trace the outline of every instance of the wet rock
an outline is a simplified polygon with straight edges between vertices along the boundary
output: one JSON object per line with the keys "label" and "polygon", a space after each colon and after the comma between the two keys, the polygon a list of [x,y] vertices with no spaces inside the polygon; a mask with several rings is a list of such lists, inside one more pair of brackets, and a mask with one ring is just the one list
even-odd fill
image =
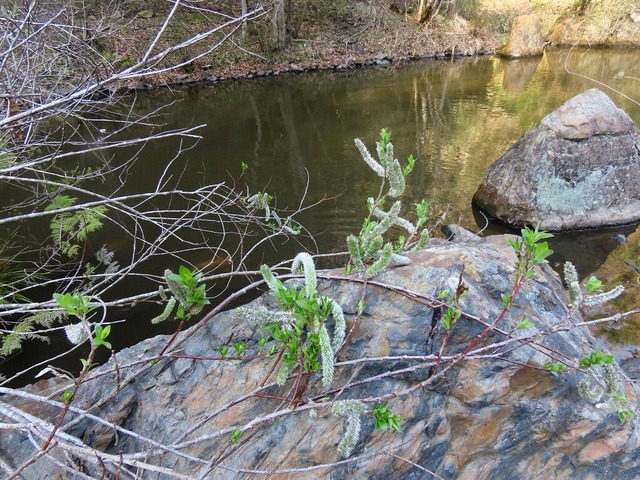
{"label": "wet rock", "polygon": [[534,128],[528,132],[497,161],[490,166],[472,201],[505,223],[519,226],[539,224],[545,230],[562,230],[601,227],[629,223],[640,220],[640,135],[629,116],[615,105],[604,93],[596,89],[591,89],[573,98],[546,117]]}
{"label": "wet rock", "polygon": [[[499,348],[498,343],[558,327],[568,327],[581,318],[564,306],[568,300],[557,275],[547,266],[537,269],[535,278],[523,287],[514,306],[478,346],[490,347],[493,358],[469,359],[450,369],[444,379],[429,382],[434,363],[411,362],[402,355],[458,354],[502,311],[501,296],[510,292],[516,257],[503,235],[463,243],[433,240],[427,249],[412,255],[412,265],[388,270],[373,280],[432,298],[459,281],[461,271],[469,293],[460,299],[460,306],[470,317],[461,317],[447,335],[441,323],[442,310],[378,286],[369,285],[364,300],[367,308],[360,319],[355,316],[363,285],[346,281],[342,271],[329,272],[337,279],[319,281],[319,294],[331,297],[344,306],[351,335],[338,360],[345,362],[386,356],[391,358],[337,367],[334,387],[354,382],[339,398],[364,398],[397,393],[388,406],[403,417],[402,433],[374,431],[372,417],[363,416],[361,437],[349,462],[315,470],[314,466],[341,461],[335,449],[342,436],[345,421],[330,415],[330,401],[312,419],[305,410],[312,398],[320,407],[326,398],[317,376],[312,377],[299,411],[260,424],[242,436],[238,445],[230,445],[230,429],[279,410],[278,396],[287,395],[293,385],[265,388],[263,397],[251,394],[269,377],[274,357],[242,361],[206,360],[218,356],[218,347],[244,340],[250,354],[255,353],[262,326],[236,310],[222,313],[200,328],[184,331],[178,357],[151,361],[166,344],[168,336],[155,337],[117,353],[118,369],[113,371],[114,360],[92,372],[98,379],[82,386],[73,404],[109,421],[103,424],[69,413],[63,429],[70,439],[113,455],[116,466],[100,464],[92,456],[80,462],[54,448],[47,453],[70,468],[94,477],[118,475],[120,459],[140,459],[189,478],[245,478],[247,470],[308,469],[305,478],[425,479],[425,469],[447,479],[590,479],[607,472],[607,478],[634,479],[640,462],[639,431],[634,421],[621,425],[614,412],[600,409],[578,397],[577,384],[585,375],[573,370],[555,378],[541,367],[559,352],[571,360],[585,355],[597,346],[586,328],[566,330],[542,337],[537,344],[512,342]],[[15,469],[38,451],[20,430],[0,436],[0,457]],[[42,455],[22,473],[31,480],[73,476]],[[48,405],[36,412],[35,402],[4,395],[2,400],[55,423],[58,410]],[[27,391],[55,396],[55,391],[40,383]],[[514,330],[525,314],[532,325],[523,331]],[[254,307],[274,304],[267,295],[251,303]],[[637,392],[629,385],[624,392],[635,405]],[[401,375],[387,375],[391,370],[420,366]],[[144,478],[165,478],[157,472],[138,472]],[[209,459],[217,459],[207,477],[205,473]],[[124,427],[138,436],[115,430],[115,426]],[[447,227],[465,236],[463,228]],[[157,451],[159,443],[172,447]],[[298,478],[281,473],[277,478]]]}
{"label": "wet rock", "polygon": [[476,234],[466,229],[459,225],[455,224],[450,224],[441,226],[441,231],[447,240],[453,242],[468,242],[473,241],[480,240],[480,237]]}
{"label": "wet rock", "polygon": [[500,52],[500,54],[506,57],[519,57],[538,56],[543,54],[544,48],[544,41],[541,30],[541,24],[538,18],[533,15],[521,15],[514,18],[508,42]]}
{"label": "wet rock", "polygon": [[578,41],[578,33],[582,23],[583,23],[584,19],[577,15],[567,15],[559,18],[556,22],[547,36],[547,41],[555,45],[567,45]]}

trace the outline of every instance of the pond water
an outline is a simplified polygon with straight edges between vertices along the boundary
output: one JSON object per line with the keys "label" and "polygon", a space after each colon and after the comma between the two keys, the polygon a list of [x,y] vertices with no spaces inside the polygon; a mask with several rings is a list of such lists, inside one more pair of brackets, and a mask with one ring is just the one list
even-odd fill
{"label": "pond water", "polygon": [[[396,156],[402,160],[411,153],[418,159],[407,188],[411,202],[425,198],[431,202],[433,217],[448,208],[447,222],[457,222],[472,230],[485,228],[485,234],[511,231],[498,223],[489,222],[471,207],[471,200],[487,168],[529,129],[566,100],[589,88],[600,87],[640,125],[640,106],[632,99],[640,99],[640,52],[632,50],[557,50],[547,50],[543,58],[509,61],[493,57],[432,60],[394,68],[306,74],[196,87],[174,92],[161,90],[137,96],[136,109],[151,112],[170,98],[178,100],[161,114],[159,120],[167,129],[207,123],[199,133],[204,138],[181,157],[192,173],[184,179],[194,187],[204,182],[238,179],[238,184],[254,192],[267,191],[275,196],[278,206],[295,208],[302,200],[306,206],[324,199],[321,205],[307,210],[298,218],[313,235],[320,252],[344,251],[347,234],[358,232],[366,211],[366,197],[377,194],[377,176],[362,162],[352,140],[359,137],[372,149],[382,126],[392,131]],[[632,233],[637,225],[600,231],[573,232],[557,235],[550,243],[556,253],[550,262],[556,266],[570,258],[584,277],[599,269],[610,253],[620,246],[611,236]],[[127,181],[127,191],[151,189],[178,147],[174,139],[150,144],[142,152]],[[264,252],[265,258],[272,260],[292,257],[301,247],[290,242],[277,252]],[[119,349],[153,332],[144,328],[133,335],[114,340]],[[640,344],[640,338],[618,335],[614,341],[628,349]],[[248,167],[242,176],[242,162]]]}
{"label": "pond water", "polygon": [[[324,197],[332,198],[303,216],[305,226],[313,232],[322,251],[343,250],[346,236],[359,228],[366,208],[365,199],[377,191],[377,177],[364,165],[352,141],[357,136],[372,148],[382,126],[392,130],[396,155],[402,159],[412,153],[418,160],[407,191],[412,200],[427,198],[437,211],[449,207],[449,219],[474,230],[484,226],[484,219],[471,209],[471,199],[487,168],[540,119],[574,95],[599,84],[636,122],[640,122],[640,107],[632,99],[640,99],[640,52],[623,50],[549,50],[543,58],[508,61],[493,57],[430,61],[389,70],[366,70],[338,73],[322,73],[230,83],[206,88],[191,88],[162,120],[169,127],[207,123],[207,127],[199,132],[205,138],[184,156],[199,171],[206,172],[206,181],[240,177],[242,161],[249,167],[243,178],[252,191],[267,190],[275,195],[280,206],[295,206],[305,196],[308,205]],[[610,231],[560,235],[570,241],[556,244],[562,258],[570,256],[584,274],[596,270],[616,244]],[[141,159],[147,180],[149,169],[160,171],[165,144],[146,149]],[[155,105],[166,100],[166,92],[156,92],[141,101]],[[628,234],[633,228],[622,228]]]}

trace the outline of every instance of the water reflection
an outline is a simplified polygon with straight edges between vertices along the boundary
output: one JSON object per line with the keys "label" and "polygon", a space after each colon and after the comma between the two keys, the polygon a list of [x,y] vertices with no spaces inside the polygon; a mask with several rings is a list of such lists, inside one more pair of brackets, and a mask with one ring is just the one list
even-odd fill
{"label": "water reflection", "polygon": [[[306,196],[307,205],[325,197],[335,199],[305,213],[305,224],[316,236],[322,251],[344,251],[344,238],[359,228],[365,209],[365,199],[377,191],[377,177],[362,163],[352,141],[356,136],[372,147],[380,128],[387,127],[393,132],[396,155],[401,159],[411,153],[419,159],[407,189],[412,202],[427,197],[438,210],[450,206],[449,219],[474,230],[484,226],[484,218],[477,223],[470,202],[487,168],[539,120],[572,96],[602,83],[620,89],[622,93],[604,90],[639,123],[640,107],[628,98],[640,98],[640,82],[630,80],[640,77],[639,52],[630,50],[554,49],[537,59],[507,60],[490,57],[430,61],[390,70],[369,70],[275,78],[189,89],[162,119],[168,128],[206,123],[202,140],[183,157],[197,173],[192,184],[239,178],[243,161],[249,167],[242,179],[252,191],[267,190],[275,194],[280,207],[294,207]],[[584,276],[598,268],[615,246],[608,231],[561,234],[555,245],[559,261],[569,258],[576,262]],[[144,175],[134,178],[133,189],[140,188],[162,169],[168,153],[178,147],[166,140],[143,152],[138,165]],[[166,92],[159,91],[138,99],[139,108],[150,110],[166,100]]]}
{"label": "water reflection", "polygon": [[502,64],[504,70],[503,77],[502,86],[505,91],[512,94],[519,94],[523,92],[528,82],[533,78],[543,57],[533,57],[535,58],[511,59],[505,59]]}
{"label": "water reflection", "polygon": [[[489,57],[429,61],[391,69],[325,73],[265,79],[194,88],[179,92],[158,91],[136,97],[135,109],[141,112],[153,111],[170,96],[178,100],[157,119],[166,129],[205,124],[202,140],[183,154],[174,174],[182,175],[183,188],[221,181],[236,182],[240,188],[273,193],[280,208],[296,208],[302,200],[307,206],[327,197],[322,206],[305,211],[299,219],[314,234],[320,251],[344,251],[346,236],[359,230],[366,208],[366,198],[377,193],[378,179],[362,162],[352,140],[358,137],[372,148],[380,128],[387,127],[393,132],[396,155],[401,159],[412,153],[419,160],[408,184],[409,203],[425,198],[434,204],[434,216],[449,206],[448,220],[476,230],[485,226],[484,217],[475,218],[470,202],[488,166],[547,114],[574,95],[598,85],[638,123],[640,119],[640,107],[629,98],[640,99],[640,52],[631,50],[556,50],[547,50],[541,59],[510,61]],[[569,259],[575,262],[584,277],[600,267],[617,244],[610,238],[619,230],[561,234],[551,244],[558,254],[551,260],[557,264]],[[142,151],[121,193],[153,189],[166,164],[182,146],[174,139],[153,142]],[[302,246],[291,243],[260,254],[256,261],[272,261],[291,256]],[[120,187],[119,178],[112,178],[95,187],[107,194]],[[105,228],[99,242],[116,245],[112,232]],[[120,150],[103,154],[116,157],[133,153]],[[487,232],[503,231],[503,227],[491,224]],[[195,259],[194,264],[207,263],[210,259]],[[100,159],[86,158],[87,165]],[[243,162],[249,167],[241,176]],[[168,265],[157,265],[159,273]],[[621,90],[618,94],[605,85]]]}
{"label": "water reflection", "polygon": [[[305,213],[305,224],[315,234],[321,251],[343,251],[346,235],[358,230],[365,211],[365,199],[376,192],[377,179],[360,160],[352,139],[358,137],[372,147],[381,127],[392,129],[396,154],[400,159],[411,153],[419,159],[406,193],[414,203],[427,197],[438,210],[450,207],[449,219],[472,229],[484,228],[485,220],[474,216],[470,201],[488,166],[546,115],[573,96],[597,85],[639,123],[640,107],[629,98],[640,98],[640,71],[639,52],[630,50],[552,49],[539,59],[506,60],[489,57],[453,60],[437,60],[389,70],[373,70],[270,79],[189,90],[188,94],[166,120],[170,126],[208,122],[203,141],[187,154],[190,162],[201,163],[209,181],[222,171],[238,176],[241,161],[250,166],[245,177],[252,191],[265,189],[275,193],[280,205],[294,206],[306,195],[307,204],[327,196],[333,199]],[[551,243],[557,253],[552,260],[557,266],[568,259],[575,263],[583,277],[599,268],[617,245],[611,237],[616,233],[630,234],[629,228],[559,234]],[[497,224],[490,224],[488,232],[510,231]]]}

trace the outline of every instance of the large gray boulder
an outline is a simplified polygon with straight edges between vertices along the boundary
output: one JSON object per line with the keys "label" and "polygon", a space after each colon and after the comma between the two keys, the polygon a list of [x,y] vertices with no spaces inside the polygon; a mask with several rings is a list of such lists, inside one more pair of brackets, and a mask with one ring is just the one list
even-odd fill
{"label": "large gray boulder", "polygon": [[534,15],[520,15],[513,19],[511,32],[507,43],[500,51],[500,55],[507,57],[516,58],[521,57],[540,56],[543,54],[545,44],[542,33],[542,28],[540,20]]}
{"label": "large gray boulder", "polygon": [[[537,268],[535,278],[521,289],[511,310],[502,313],[501,296],[511,292],[516,257],[503,235],[481,239],[450,228],[458,242],[433,241],[426,250],[412,255],[412,265],[392,269],[369,281],[364,298],[365,312],[358,318],[356,307],[365,287],[341,271],[325,272],[318,291],[338,301],[346,311],[349,335],[331,388],[323,389],[315,375],[294,411],[286,399],[295,383],[308,380],[292,378],[285,387],[277,387],[268,379],[275,357],[230,361],[214,360],[219,346],[244,339],[252,356],[261,326],[238,309],[222,313],[200,327],[183,332],[176,356],[153,361],[169,338],[157,337],[118,353],[116,359],[93,372],[93,378],[79,392],[63,425],[64,434],[45,455],[38,451],[57,417],[61,407],[26,394],[59,398],[59,382],[43,382],[28,389],[5,393],[0,400],[2,423],[20,423],[20,428],[4,429],[0,439],[0,459],[12,469],[24,464],[24,479],[73,478],[78,470],[93,478],[188,478],[229,479],[251,478],[410,479],[436,478],[455,479],[636,479],[640,462],[639,430],[635,421],[620,422],[615,411],[585,401],[578,394],[578,382],[588,376],[577,369],[576,359],[598,348],[586,327],[575,327],[581,317],[566,307],[568,300],[557,275],[548,267]],[[330,414],[332,400],[352,398],[371,399],[388,394],[391,412],[402,415],[402,433],[375,431],[372,416],[363,416],[360,439],[349,459],[340,458],[336,449],[346,422]],[[459,300],[464,314],[453,326],[448,337],[442,325],[443,308],[436,298],[445,288],[455,291],[461,277],[470,292]],[[476,345],[474,357],[459,361],[455,358],[497,318],[496,326]],[[637,392],[616,366],[621,392],[631,399],[630,409],[636,408]],[[555,377],[542,367],[552,359],[569,364],[567,372]],[[233,446],[230,442],[233,428],[252,425]],[[438,376],[431,354],[443,353]],[[250,305],[274,305],[268,295]],[[532,325],[523,330],[516,329],[526,315]],[[82,409],[97,417],[80,416]]]}
{"label": "large gray boulder", "polygon": [[596,89],[591,89],[571,99],[546,117],[534,128],[528,132],[489,168],[473,199],[474,203],[502,221],[516,226],[540,224],[541,228],[549,230],[563,230],[600,227],[630,223],[640,220],[640,135],[631,118],[614,104],[607,95]]}

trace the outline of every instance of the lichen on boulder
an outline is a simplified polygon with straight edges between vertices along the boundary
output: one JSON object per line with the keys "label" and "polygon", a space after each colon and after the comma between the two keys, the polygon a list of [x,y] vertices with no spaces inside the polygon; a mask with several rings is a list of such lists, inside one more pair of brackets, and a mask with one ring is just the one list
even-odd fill
{"label": "lichen on boulder", "polygon": [[534,128],[528,132],[489,168],[473,199],[474,203],[502,221],[515,226],[540,224],[541,228],[554,231],[619,225],[640,220],[640,135],[631,118],[600,90],[591,89],[571,99],[546,117]]}

